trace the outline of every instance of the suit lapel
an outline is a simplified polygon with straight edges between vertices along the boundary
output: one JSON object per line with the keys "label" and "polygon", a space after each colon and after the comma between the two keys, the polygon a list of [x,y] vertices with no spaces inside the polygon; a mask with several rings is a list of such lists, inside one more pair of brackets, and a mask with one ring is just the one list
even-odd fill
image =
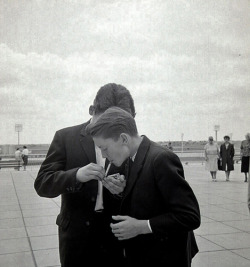
{"label": "suit lapel", "polygon": [[86,126],[90,123],[88,122],[84,124],[82,129],[80,133],[80,141],[81,145],[87,156],[90,162],[96,163],[96,158],[94,142],[91,136],[87,135],[86,132]]}
{"label": "suit lapel", "polygon": [[143,166],[147,153],[148,150],[150,146],[150,141],[145,135],[140,145],[135,158],[132,168],[131,168],[129,177],[127,177],[127,182],[126,187],[124,193],[124,199],[128,196],[135,184],[137,180],[138,176],[139,173]]}

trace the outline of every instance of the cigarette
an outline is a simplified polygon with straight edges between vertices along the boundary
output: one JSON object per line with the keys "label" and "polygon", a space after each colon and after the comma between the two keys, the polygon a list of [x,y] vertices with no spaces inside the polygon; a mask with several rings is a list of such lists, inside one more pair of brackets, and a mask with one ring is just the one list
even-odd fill
{"label": "cigarette", "polygon": [[105,177],[103,178],[107,177],[107,175],[109,171],[111,164],[110,162],[107,168],[105,173]]}

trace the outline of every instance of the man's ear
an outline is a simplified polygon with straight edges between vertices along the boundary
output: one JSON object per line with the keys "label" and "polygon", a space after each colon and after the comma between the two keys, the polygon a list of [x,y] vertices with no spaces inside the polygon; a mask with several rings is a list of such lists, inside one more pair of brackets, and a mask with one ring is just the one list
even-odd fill
{"label": "man's ear", "polygon": [[127,145],[129,142],[129,136],[125,133],[121,133],[120,136],[122,143],[123,144]]}

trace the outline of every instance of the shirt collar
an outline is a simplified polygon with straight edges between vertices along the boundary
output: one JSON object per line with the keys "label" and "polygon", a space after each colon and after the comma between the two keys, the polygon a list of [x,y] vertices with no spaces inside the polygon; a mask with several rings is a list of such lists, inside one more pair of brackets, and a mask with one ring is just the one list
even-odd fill
{"label": "shirt collar", "polygon": [[[130,157],[133,162],[134,162],[135,158],[137,154],[138,150],[137,150],[135,154],[131,157]],[[141,137],[144,139],[144,136]]]}
{"label": "shirt collar", "polygon": [[131,157],[131,160],[134,162],[137,152]]}

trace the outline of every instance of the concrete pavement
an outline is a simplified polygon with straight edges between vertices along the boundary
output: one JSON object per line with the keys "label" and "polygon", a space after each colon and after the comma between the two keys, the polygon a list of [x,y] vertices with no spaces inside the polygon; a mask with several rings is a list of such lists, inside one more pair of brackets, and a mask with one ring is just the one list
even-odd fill
{"label": "concrete pavement", "polygon": [[[60,197],[52,199],[41,198],[36,193],[33,187],[33,183],[39,168],[28,166],[27,171],[16,171],[12,169],[4,169],[0,170],[0,267],[53,267],[60,266],[58,250],[58,241],[57,228],[55,221],[60,208]],[[201,163],[192,163],[184,166],[186,178],[193,189],[198,199],[200,206],[202,218],[202,224],[195,232],[200,251],[193,260],[192,267],[241,267],[250,266],[250,217],[247,205],[247,185],[244,181],[244,175],[240,173],[240,164],[235,164],[235,171],[231,173],[231,181],[226,183],[224,172],[218,172],[218,182],[212,182],[209,174]]]}

